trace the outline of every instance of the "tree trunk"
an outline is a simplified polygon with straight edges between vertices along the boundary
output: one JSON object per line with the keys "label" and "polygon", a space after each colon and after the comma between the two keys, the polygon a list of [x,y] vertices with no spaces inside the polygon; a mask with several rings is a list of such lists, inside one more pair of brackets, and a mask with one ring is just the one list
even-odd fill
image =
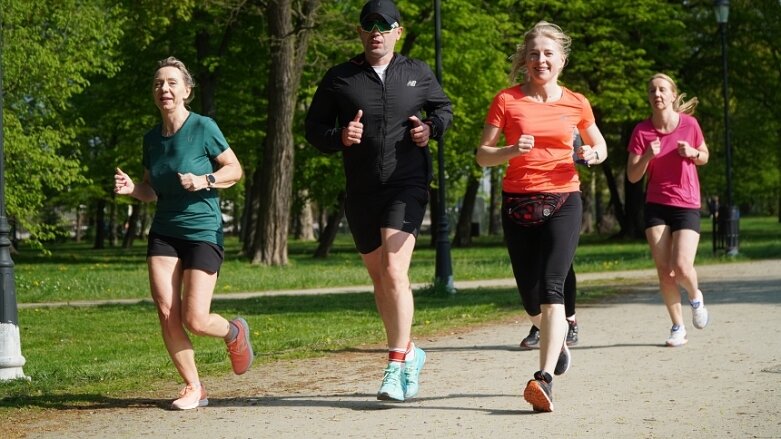
{"label": "tree trunk", "polygon": [[110,207],[108,231],[109,247],[115,247],[117,243],[117,230],[116,221],[117,213],[116,194],[112,191]]}
{"label": "tree trunk", "polygon": [[95,236],[93,248],[96,249],[101,249],[105,248],[105,243],[106,227],[105,216],[106,200],[101,198],[97,202],[96,207],[95,224],[96,222],[95,231]]}
{"label": "tree trunk", "polygon": [[140,225],[137,236],[145,239],[148,235],[150,224],[152,218],[149,213],[149,203],[141,203],[139,215],[141,220]]}
{"label": "tree trunk", "polygon": [[[294,29],[292,0],[274,0],[269,3],[267,15],[270,37],[269,101],[268,135],[260,166],[260,184],[255,195],[259,203],[259,207],[254,240],[250,257],[253,264],[286,265],[288,261],[287,244],[291,202],[294,153],[293,124],[302,67],[304,62],[315,11],[320,0],[303,0],[301,7],[299,29]],[[295,9],[299,11],[298,4]]]}
{"label": "tree trunk", "polygon": [[[201,113],[215,119],[217,114],[215,95],[221,73],[221,62],[214,65],[214,61],[208,58],[222,58],[226,55],[238,14],[234,11],[227,22],[216,46],[212,45],[212,36],[205,27],[197,32],[195,38],[196,54],[199,66],[197,73],[197,82],[200,93]],[[196,9],[196,22],[208,22],[212,20],[204,10]],[[205,65],[208,60],[210,65]]]}
{"label": "tree trunk", "polygon": [[467,247],[471,246],[472,240],[472,222],[477,194],[480,182],[478,178],[470,176],[463,199],[455,236],[453,242],[453,247]]}
{"label": "tree trunk", "polygon": [[314,230],[314,220],[312,210],[312,204],[309,198],[307,189],[299,192],[299,203],[300,207],[294,219],[294,235],[296,239],[304,241],[315,241]]}
{"label": "tree trunk", "polygon": [[595,190],[595,179],[592,178],[587,184],[581,184],[582,210],[582,219],[580,231],[582,233],[590,233],[594,231],[594,225],[596,221],[594,215],[594,206],[595,202],[598,202],[598,196]]}
{"label": "tree trunk", "polygon": [[645,197],[644,190],[644,179],[634,184],[625,178],[624,180],[625,194],[625,210],[626,224],[622,227],[622,236],[639,239],[644,239],[644,201]]}
{"label": "tree trunk", "polygon": [[490,189],[489,206],[488,210],[489,214],[489,229],[488,231],[489,235],[497,235],[502,233],[501,218],[502,190],[502,183],[501,179],[502,175],[501,168],[495,166],[490,168]]}
{"label": "tree trunk", "polygon": [[327,224],[320,235],[319,244],[314,253],[314,258],[326,258],[329,254],[336,236],[338,232],[339,226],[344,216],[346,195],[344,191],[341,191],[338,195],[335,205],[328,217]]}
{"label": "tree trunk", "polygon": [[241,220],[242,224],[241,231],[242,253],[245,255],[251,255],[255,239],[255,226],[257,218],[256,212],[259,212],[259,201],[255,194],[260,184],[260,169],[256,168],[255,172],[252,173],[252,179],[245,184],[245,191],[243,215]]}
{"label": "tree trunk", "polygon": [[627,224],[625,211],[621,201],[616,181],[613,174],[609,161],[607,160],[600,165],[606,178],[606,181],[609,189],[610,197],[609,204],[612,206],[616,216],[616,219],[620,225],[621,230],[620,234],[623,235],[625,232]]}
{"label": "tree trunk", "polygon": [[75,242],[80,244],[82,237],[82,230],[83,218],[81,209],[81,205],[79,204],[76,209],[75,228]]}
{"label": "tree trunk", "polygon": [[[643,213],[645,200],[644,185],[644,178],[634,184],[628,181],[625,172],[623,176],[624,188],[624,203],[623,208],[619,209],[620,205],[615,205],[616,217],[620,225],[620,229],[619,236],[635,239],[644,239],[644,222]],[[621,144],[624,145],[628,144],[634,125],[626,123],[622,126],[621,135]],[[613,189],[611,186],[611,203],[613,198],[618,199],[618,195],[613,193]],[[607,182],[616,185],[615,181],[611,179]],[[624,154],[624,161],[628,157]]]}
{"label": "tree trunk", "polygon": [[127,249],[131,248],[133,244],[134,239],[138,234],[138,227],[141,208],[141,202],[136,200],[131,206],[131,214],[127,221],[127,225],[125,233],[123,240],[122,248]]}

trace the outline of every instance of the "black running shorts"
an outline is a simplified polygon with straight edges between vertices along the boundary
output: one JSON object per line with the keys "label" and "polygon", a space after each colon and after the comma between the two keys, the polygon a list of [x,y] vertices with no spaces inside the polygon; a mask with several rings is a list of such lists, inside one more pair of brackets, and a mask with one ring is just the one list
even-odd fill
{"label": "black running shorts", "polygon": [[154,256],[167,256],[179,258],[182,262],[183,269],[198,269],[210,273],[218,273],[224,258],[224,252],[223,248],[216,244],[210,242],[185,240],[161,235],[154,233],[150,233],[148,240],[147,257]]}
{"label": "black running shorts", "polygon": [[699,209],[670,206],[653,203],[646,203],[644,212],[645,228],[650,228],[655,226],[666,225],[670,227],[671,232],[675,232],[679,230],[688,229],[700,233],[700,213]]}
{"label": "black running shorts", "polygon": [[414,186],[398,187],[384,188],[375,193],[357,195],[348,193],[345,208],[345,213],[356,247],[361,254],[367,254],[379,248],[382,244],[380,230],[386,228],[403,231],[417,237],[423,220],[428,202],[429,193],[426,188]]}

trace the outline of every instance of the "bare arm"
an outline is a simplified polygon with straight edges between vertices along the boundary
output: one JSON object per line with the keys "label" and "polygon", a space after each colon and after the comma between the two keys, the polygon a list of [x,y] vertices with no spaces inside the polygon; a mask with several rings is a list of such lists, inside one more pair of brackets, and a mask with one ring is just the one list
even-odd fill
{"label": "bare arm", "polygon": [[213,188],[226,188],[230,187],[240,180],[243,174],[241,166],[235,154],[229,147],[214,159],[219,166],[217,170],[211,174],[215,180],[214,184],[209,185],[208,174],[201,175],[197,175],[190,173],[178,174],[180,182],[184,190],[191,191],[198,191]]}
{"label": "bare arm", "polygon": [[229,148],[214,159],[219,164],[219,169],[212,174],[215,178],[216,182],[211,186],[218,188],[229,188],[239,181],[243,175],[243,171],[239,161],[232,149]]}
{"label": "bare arm", "polygon": [[607,157],[607,149],[606,142],[597,125],[594,123],[580,133],[584,143],[578,152],[581,159],[585,160],[588,165],[594,165],[602,163]]}
{"label": "bare arm", "polygon": [[134,183],[130,177],[119,168],[116,168],[115,179],[115,193],[130,196],[144,202],[151,202],[157,200],[157,196],[150,183],[149,171],[145,169],[142,181],[137,184]]}
{"label": "bare arm", "polygon": [[533,148],[534,142],[533,136],[523,134],[515,145],[504,147],[495,147],[501,134],[501,128],[486,123],[483,131],[479,145],[476,152],[476,160],[479,165],[485,167],[495,166],[506,162],[515,157],[529,152]]}
{"label": "bare arm", "polygon": [[679,154],[683,157],[688,158],[693,161],[695,165],[703,165],[707,163],[709,158],[709,151],[706,144],[704,142],[696,148],[691,147],[687,142],[679,142]]}
{"label": "bare arm", "polygon": [[632,183],[635,183],[641,180],[647,170],[649,164],[661,151],[661,143],[658,138],[651,142],[641,156],[630,152],[628,158],[626,171],[628,180]]}
{"label": "bare arm", "polygon": [[648,157],[648,154],[639,155],[629,152],[626,170],[628,180],[632,183],[636,183],[642,179],[647,169],[649,162],[652,157]]}

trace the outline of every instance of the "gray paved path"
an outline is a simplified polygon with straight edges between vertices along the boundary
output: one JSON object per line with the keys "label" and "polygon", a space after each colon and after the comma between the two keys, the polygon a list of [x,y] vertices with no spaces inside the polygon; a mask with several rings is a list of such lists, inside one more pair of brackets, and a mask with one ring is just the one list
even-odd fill
{"label": "gray paved path", "polygon": [[[51,421],[38,420],[29,428],[35,438],[371,438],[521,438],[525,437],[640,438],[781,438],[781,260],[752,263],[697,267],[712,320],[707,328],[699,331],[688,325],[690,343],[680,348],[663,347],[670,323],[658,294],[652,272],[632,272],[629,278],[640,281],[630,294],[578,309],[582,343],[573,350],[573,366],[569,373],[554,380],[555,413],[535,414],[522,399],[523,387],[538,364],[538,351],[519,351],[517,344],[530,327],[526,320],[486,326],[441,337],[416,340],[429,354],[418,398],[401,404],[376,401],[375,394],[384,364],[384,350],[368,348],[316,360],[282,362],[255,368],[245,375],[213,382],[206,378],[211,403],[208,407],[186,412],[161,410],[164,401],[140,397],[111,401],[111,408],[98,404],[88,408],[64,410]],[[598,276],[614,279],[616,273]]]}

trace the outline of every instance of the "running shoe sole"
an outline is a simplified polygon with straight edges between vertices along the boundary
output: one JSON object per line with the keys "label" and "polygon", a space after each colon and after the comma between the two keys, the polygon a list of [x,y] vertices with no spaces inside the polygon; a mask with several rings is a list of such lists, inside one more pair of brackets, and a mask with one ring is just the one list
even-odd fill
{"label": "running shoe sole", "polygon": [[562,375],[566,373],[570,369],[571,363],[571,354],[569,349],[566,343],[565,343],[561,351],[554,370],[554,375]]}
{"label": "running shoe sole", "polygon": [[524,392],[524,399],[531,404],[534,411],[539,412],[553,412],[553,402],[539,383],[534,378],[528,382]]}
{"label": "running shoe sole", "polygon": [[665,345],[668,347],[680,347],[686,344],[689,341],[686,339],[684,339],[679,342],[671,342],[670,340],[666,341]]}
{"label": "running shoe sole", "polygon": [[197,402],[197,403],[185,406],[178,406],[172,403],[171,408],[174,410],[189,410],[197,408],[202,407],[208,406],[209,402],[208,399],[202,399]]}

